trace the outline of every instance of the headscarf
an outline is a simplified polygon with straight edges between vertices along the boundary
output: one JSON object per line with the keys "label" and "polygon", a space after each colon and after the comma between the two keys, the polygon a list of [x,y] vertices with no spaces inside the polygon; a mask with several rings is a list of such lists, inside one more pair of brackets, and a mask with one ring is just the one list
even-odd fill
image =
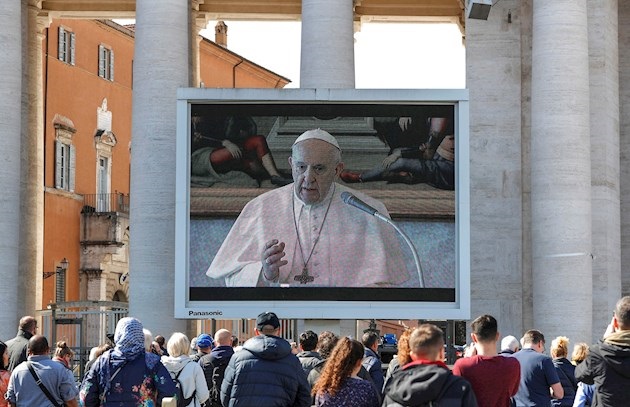
{"label": "headscarf", "polygon": [[105,353],[102,358],[101,367],[98,373],[99,388],[103,389],[101,394],[102,400],[108,394],[111,384],[111,375],[124,365],[127,361],[131,361],[145,355],[143,325],[138,319],[130,317],[125,317],[120,320],[116,327],[114,338],[115,348]]}
{"label": "headscarf", "polygon": [[129,317],[124,317],[118,323],[114,334],[115,349],[121,353],[126,360],[135,360],[139,355],[143,355],[145,351],[144,342],[144,335],[142,323],[135,318]]}

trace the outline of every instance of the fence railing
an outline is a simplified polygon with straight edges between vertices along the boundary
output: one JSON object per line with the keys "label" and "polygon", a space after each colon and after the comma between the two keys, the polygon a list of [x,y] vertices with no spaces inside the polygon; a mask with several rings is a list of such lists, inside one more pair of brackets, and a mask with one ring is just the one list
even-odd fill
{"label": "fence railing", "polygon": [[129,213],[129,194],[126,194],[118,192],[112,193],[90,194],[84,194],[83,211],[86,212],[112,212]]}
{"label": "fence railing", "polygon": [[128,315],[128,304],[120,302],[94,301],[80,301],[51,304],[48,310],[39,311],[42,321],[40,333],[47,337],[51,346],[51,350],[54,350],[56,342],[63,340],[74,351],[73,366],[73,372],[77,381],[81,381],[85,373],[85,365],[88,361],[91,348],[105,343],[109,334],[114,334],[116,325],[120,319]]}

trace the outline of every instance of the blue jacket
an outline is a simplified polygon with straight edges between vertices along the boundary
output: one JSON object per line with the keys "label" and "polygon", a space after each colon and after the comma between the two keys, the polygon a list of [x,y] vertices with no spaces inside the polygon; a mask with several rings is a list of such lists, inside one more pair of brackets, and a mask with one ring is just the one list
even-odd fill
{"label": "blue jacket", "polygon": [[298,358],[292,354],[290,344],[282,338],[268,335],[259,335],[248,340],[240,351],[234,353],[226,369],[221,389],[221,400],[224,407],[248,406],[281,407],[307,407],[311,405],[310,387]]}
{"label": "blue jacket", "polygon": [[384,375],[382,369],[382,365],[381,360],[377,354],[369,348],[365,347],[364,356],[363,360],[362,365],[369,373],[375,386],[378,391],[379,395],[382,393],[384,382]]}
{"label": "blue jacket", "polygon": [[111,361],[106,353],[98,358],[84,378],[79,396],[81,406],[89,407],[110,406],[133,407],[149,405],[155,405],[156,400],[160,401],[164,397],[173,397],[176,392],[175,385],[168,371],[160,361],[159,356],[151,353],[147,353],[133,360],[126,361],[120,371],[114,375],[116,369],[110,370],[112,376],[109,394],[105,396],[107,401],[103,404],[99,398],[102,392],[100,378],[105,364]]}

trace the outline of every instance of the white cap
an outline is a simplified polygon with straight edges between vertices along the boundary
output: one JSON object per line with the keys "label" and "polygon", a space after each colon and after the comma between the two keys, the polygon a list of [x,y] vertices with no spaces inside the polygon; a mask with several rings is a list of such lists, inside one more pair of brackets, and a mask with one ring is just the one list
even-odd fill
{"label": "white cap", "polygon": [[341,151],[340,147],[336,139],[332,135],[325,131],[320,128],[308,130],[303,133],[294,141],[293,146],[300,142],[310,139],[316,139],[324,141],[332,145]]}

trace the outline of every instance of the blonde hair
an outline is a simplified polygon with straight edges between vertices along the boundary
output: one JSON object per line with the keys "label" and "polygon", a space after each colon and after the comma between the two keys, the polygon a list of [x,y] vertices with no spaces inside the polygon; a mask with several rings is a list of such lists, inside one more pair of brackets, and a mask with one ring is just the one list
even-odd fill
{"label": "blonde hair", "polygon": [[153,339],[152,332],[145,328],[143,329],[144,339],[144,347],[146,352],[151,352],[151,350]]}
{"label": "blonde hair", "polygon": [[178,357],[182,355],[187,355],[189,350],[190,342],[187,336],[180,332],[175,332],[170,337],[167,342],[167,351],[171,357]]}
{"label": "blonde hair", "polygon": [[562,336],[558,336],[552,341],[550,350],[550,354],[552,358],[556,358],[567,357],[568,355],[569,338]]}
{"label": "blonde hair", "polygon": [[410,354],[409,339],[412,332],[412,328],[406,328],[400,337],[398,341],[398,348],[397,358],[399,366],[402,367],[412,361]]}
{"label": "blonde hair", "polygon": [[587,343],[581,342],[583,343],[579,343],[575,344],[573,349],[572,356],[572,361],[577,364],[581,363],[587,356],[589,352],[589,346]]}
{"label": "blonde hair", "polygon": [[54,354],[54,356],[58,358],[62,358],[69,355],[69,356],[73,357],[74,356],[74,352],[70,349],[65,341],[58,341],[56,344],[56,348]]}

